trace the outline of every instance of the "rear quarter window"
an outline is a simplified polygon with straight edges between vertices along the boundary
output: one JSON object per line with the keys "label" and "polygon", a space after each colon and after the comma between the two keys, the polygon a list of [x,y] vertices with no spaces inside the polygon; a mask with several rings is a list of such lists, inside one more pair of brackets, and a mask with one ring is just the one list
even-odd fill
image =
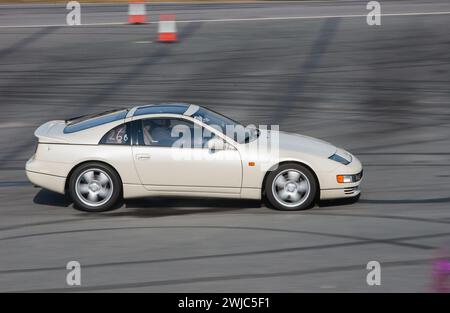
{"label": "rear quarter window", "polygon": [[129,145],[131,140],[130,135],[130,123],[126,123],[118,126],[107,132],[103,137],[100,142],[100,144],[115,145]]}
{"label": "rear quarter window", "polygon": [[122,110],[120,111],[111,112],[103,113],[98,115],[94,115],[83,117],[85,118],[78,119],[74,122],[67,125],[64,130],[64,133],[72,133],[84,130],[105,124],[113,122],[118,121],[125,118],[129,110]]}

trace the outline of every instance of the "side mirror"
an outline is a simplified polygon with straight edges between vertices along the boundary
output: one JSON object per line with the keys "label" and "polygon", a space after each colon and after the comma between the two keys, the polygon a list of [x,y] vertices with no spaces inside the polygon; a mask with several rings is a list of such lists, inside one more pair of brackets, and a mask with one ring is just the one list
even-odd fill
{"label": "side mirror", "polygon": [[226,150],[226,143],[221,139],[216,137],[211,139],[208,142],[208,149],[212,151]]}

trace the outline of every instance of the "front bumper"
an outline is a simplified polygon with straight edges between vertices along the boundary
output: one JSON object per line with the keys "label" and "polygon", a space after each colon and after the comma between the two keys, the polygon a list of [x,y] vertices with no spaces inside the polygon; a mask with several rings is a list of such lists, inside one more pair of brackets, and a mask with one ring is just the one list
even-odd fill
{"label": "front bumper", "polygon": [[356,186],[343,188],[341,189],[322,189],[320,192],[320,199],[322,200],[337,199],[346,198],[350,198],[358,196],[361,192],[359,184]]}
{"label": "front bumper", "polygon": [[[363,168],[361,163],[355,156],[351,155],[352,157],[352,162],[347,165],[342,165],[337,167],[334,171],[327,173],[326,178],[321,181],[320,200],[336,199],[345,198],[350,198],[358,196],[361,192],[360,186],[363,178]],[[338,175],[350,176],[353,178],[352,182],[348,182],[340,183],[336,180]]]}

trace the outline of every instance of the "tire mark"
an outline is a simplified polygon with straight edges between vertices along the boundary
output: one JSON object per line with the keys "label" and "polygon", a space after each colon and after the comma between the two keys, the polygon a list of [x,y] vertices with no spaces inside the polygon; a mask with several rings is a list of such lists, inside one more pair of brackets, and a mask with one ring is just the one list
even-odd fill
{"label": "tire mark", "polygon": [[418,204],[439,203],[450,203],[450,197],[445,197],[447,198],[439,198],[421,199],[413,200],[415,199],[407,200],[409,199],[393,200],[376,200],[364,199],[358,200],[362,203],[379,204]]}
{"label": "tire mark", "polygon": [[[83,268],[113,267],[117,266],[161,263],[185,261],[219,258],[235,257],[270,254],[285,253],[306,251],[328,249],[332,249],[341,247],[345,247],[367,245],[383,243],[422,239],[426,239],[450,236],[450,233],[440,233],[436,234],[424,235],[418,236],[400,237],[378,240],[354,241],[335,244],[329,244],[309,246],[291,247],[287,248],[263,250],[246,252],[227,253],[221,254],[181,257],[131,261],[111,262],[92,264],[84,264]],[[33,268],[16,269],[4,270],[0,270],[0,274],[33,273],[31,272],[53,271],[62,270],[61,266],[53,266],[55,267]],[[422,249],[434,249],[434,247],[422,245],[413,244],[412,247],[416,247]]]}
{"label": "tire mark", "polygon": [[444,220],[433,219],[413,217],[401,216],[382,215],[368,214],[349,214],[343,213],[339,214],[329,213],[322,213],[319,212],[315,213],[310,213],[310,215],[320,215],[329,216],[350,217],[372,218],[388,219],[397,220],[411,221],[420,222],[425,222],[441,224],[450,224],[450,221]]}
{"label": "tire mark", "polygon": [[0,50],[0,59],[2,59],[28,46],[52,33],[53,33],[60,29],[62,27],[54,27],[52,28],[44,28],[39,30],[24,38],[23,38],[11,46],[7,48]]}
{"label": "tire mark", "polygon": [[276,232],[303,234],[327,237],[336,238],[342,238],[363,241],[377,241],[377,242],[391,245],[405,247],[420,249],[432,249],[433,247],[417,244],[406,243],[388,239],[376,239],[368,237],[355,236],[321,232],[294,230],[272,228],[252,227],[224,226],[143,226],[141,227],[117,227],[93,229],[84,229],[61,231],[38,233],[23,235],[19,235],[1,238],[0,241],[40,237],[64,234],[110,231],[127,230],[136,230],[145,229],[149,230],[154,229],[216,229],[239,230],[269,231]]}
{"label": "tire mark", "polygon": [[28,181],[0,181],[0,188],[9,187],[18,187],[27,186],[31,186],[31,183]]}
{"label": "tire mark", "polygon": [[37,226],[44,226],[49,225],[62,224],[74,222],[98,220],[106,220],[99,217],[94,217],[96,218],[82,218],[84,219],[77,218],[60,220],[56,220],[39,222],[23,224],[13,225],[8,226],[4,227],[0,227],[0,231],[4,231],[15,230],[19,229],[32,227]]}
{"label": "tire mark", "polygon": [[[165,280],[151,281],[135,283],[127,283],[103,285],[84,287],[70,288],[32,289],[28,290],[10,291],[11,292],[21,292],[25,293],[42,292],[50,293],[55,292],[81,292],[107,290],[113,290],[162,286],[199,283],[206,282],[215,282],[235,280],[256,279],[280,277],[299,276],[318,274],[343,272],[360,270],[365,268],[360,264],[355,264],[351,265],[326,267],[317,268],[310,270],[303,270],[287,271],[267,273],[260,273],[250,274],[246,273],[229,275],[211,276],[198,277],[179,279]],[[415,266],[430,263],[435,260],[430,258],[424,258],[426,259],[405,260],[399,261],[383,262],[383,268],[390,268],[410,266]]]}
{"label": "tire mark", "polygon": [[298,96],[304,92],[307,82],[309,78],[317,67],[319,66],[320,62],[336,34],[340,19],[338,18],[327,18],[323,24],[318,37],[312,46],[307,59],[299,70],[300,75],[293,79],[288,85],[286,95],[278,109],[274,114],[272,122],[280,124],[288,115],[289,111],[295,104]]}
{"label": "tire mark", "polygon": [[[110,84],[102,91],[90,99],[87,100],[87,106],[97,105],[102,103],[106,101],[109,97],[114,95],[121,91],[124,87],[130,84],[139,77],[144,74],[147,68],[157,63],[161,59],[169,55],[171,49],[167,45],[158,49],[155,53],[148,57],[144,58],[141,62],[137,63],[124,75],[120,77],[115,81]],[[186,39],[201,28],[202,23],[190,23],[182,28],[179,34],[180,40]]]}
{"label": "tire mark", "polygon": [[[80,115],[81,113],[85,113],[87,108],[91,108],[104,102],[111,96],[122,90],[126,86],[139,77],[148,67],[153,65],[161,59],[169,55],[170,49],[166,46],[158,49],[154,54],[145,57],[142,61],[132,65],[128,72],[111,83],[107,84],[100,92],[89,99],[82,105],[78,106],[72,113],[74,115]],[[31,37],[31,41],[28,37],[11,48],[3,53],[7,55],[8,51],[16,50],[23,47],[30,42],[35,41],[46,35],[59,29],[59,28],[48,28],[38,31],[37,33]],[[10,159],[18,154],[23,152],[33,146],[34,137],[30,136],[29,140],[25,140],[19,145],[0,159],[0,163],[6,159]],[[202,23],[196,23],[192,24],[188,24],[182,28],[179,35],[181,40],[190,36],[202,26]],[[2,50],[0,52],[0,58],[2,57]]]}
{"label": "tire mark", "polygon": [[[220,258],[234,257],[258,255],[282,253],[297,252],[303,251],[318,250],[322,249],[343,247],[363,245],[377,243],[368,241],[362,242],[349,242],[337,244],[332,244],[309,246],[285,248],[246,252],[228,253],[212,255],[205,255],[184,257],[156,259],[136,261],[112,262],[96,264],[83,264],[83,268],[113,267],[119,266],[162,263],[185,261]],[[37,272],[63,270],[62,266],[57,266],[53,267],[20,269],[0,270],[0,274],[32,273]]]}
{"label": "tire mark", "polygon": [[[0,51],[0,60],[18,51],[27,47],[28,46],[61,29],[61,27],[54,27],[50,28],[44,28],[33,33],[27,37],[22,39],[10,47],[7,48]],[[30,140],[25,140],[20,144],[16,146],[9,152],[0,158],[0,163],[2,163],[6,160],[14,158],[18,154],[28,149],[33,146],[33,138],[28,139]],[[17,88],[9,88],[8,92],[10,93],[15,91]],[[23,90],[19,90],[18,93],[19,93]]]}
{"label": "tire mark", "polygon": [[[439,219],[420,218],[404,216],[377,215],[359,214],[350,214],[342,213],[338,214],[318,211],[314,212],[308,212],[303,214],[308,215],[325,215],[342,217],[343,216],[355,217],[389,219],[409,221],[422,222],[429,223],[446,224],[450,224],[450,220],[444,219]],[[34,223],[29,223],[6,226],[7,227],[0,227],[0,231],[5,231],[21,229],[36,226],[43,226],[64,223],[69,223],[73,222],[95,220],[105,221],[109,221],[112,219],[101,217],[92,217],[88,218],[84,217],[82,220],[78,218],[68,219],[62,220],[46,221]],[[275,212],[273,213],[269,212],[258,212],[257,215],[273,215],[277,213]],[[244,215],[241,213],[235,213],[233,214]],[[359,202],[364,201],[362,198]]]}

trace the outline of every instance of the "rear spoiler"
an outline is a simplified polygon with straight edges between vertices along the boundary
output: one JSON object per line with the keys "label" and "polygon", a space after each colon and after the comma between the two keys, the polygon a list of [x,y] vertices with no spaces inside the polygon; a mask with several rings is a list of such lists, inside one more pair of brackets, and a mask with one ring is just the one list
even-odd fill
{"label": "rear spoiler", "polygon": [[71,118],[67,119],[64,120],[65,124],[69,125],[72,124],[73,124],[79,120],[84,119],[82,118],[88,119],[98,117],[102,115],[107,115],[105,114],[113,113],[120,110],[125,110],[129,111],[129,109],[125,109],[115,109],[109,110],[94,114],[87,114]]}
{"label": "rear spoiler", "polygon": [[53,120],[55,121],[50,121],[44,124],[37,128],[34,134],[40,141],[41,142],[53,142],[58,143],[65,142],[64,134],[63,132],[66,125],[64,120]]}
{"label": "rear spoiler", "polygon": [[86,115],[82,115],[75,117],[67,119],[64,120],[65,124],[72,124],[70,123],[81,118],[88,116],[88,114],[84,114]]}

